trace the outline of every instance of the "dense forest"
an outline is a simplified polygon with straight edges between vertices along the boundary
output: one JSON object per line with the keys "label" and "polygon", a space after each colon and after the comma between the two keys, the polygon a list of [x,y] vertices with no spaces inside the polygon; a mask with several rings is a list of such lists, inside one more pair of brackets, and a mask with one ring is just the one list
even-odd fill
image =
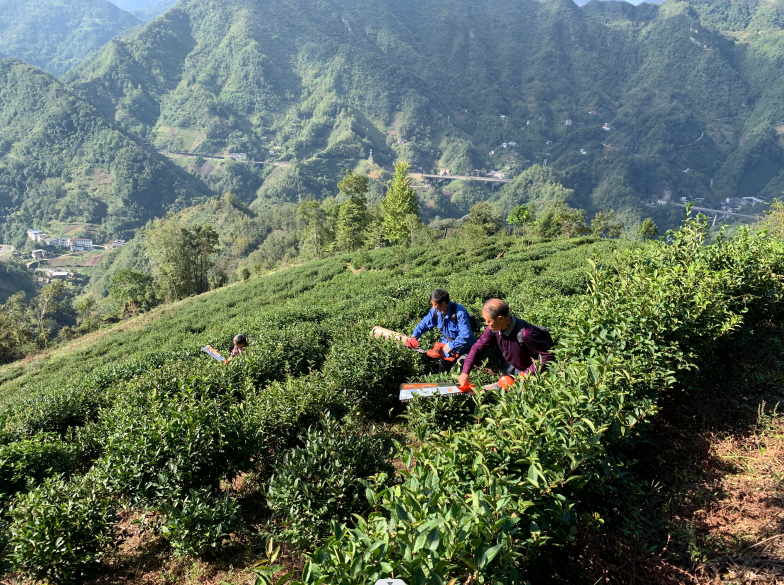
{"label": "dense forest", "polygon": [[[146,220],[189,205],[194,197],[231,192],[252,209],[340,195],[335,186],[347,168],[368,174],[379,195],[395,160],[426,172],[447,169],[456,174],[502,172],[515,180],[499,187],[463,181],[438,183],[418,192],[422,216],[427,221],[463,217],[477,201],[490,201],[502,217],[519,204],[560,196],[589,215],[613,210],[631,231],[648,215],[664,228],[676,225],[683,211],[671,205],[648,207],[659,198],[700,200],[703,206],[717,208],[726,197],[753,196],[769,200],[784,190],[784,161],[777,110],[784,90],[777,72],[782,40],[778,2],[746,2],[721,5],[700,0],[637,5],[595,1],[579,7],[569,0],[480,3],[452,2],[448,9],[430,2],[412,4],[269,2],[261,5],[232,1],[183,1],[151,23],[125,31],[57,81],[23,70],[69,97],[69,106],[12,77],[16,97],[1,104],[2,164],[9,169],[1,195],[5,218],[0,238],[19,245],[24,230],[64,218],[96,224],[105,238],[130,236]],[[94,157],[96,142],[85,126],[95,124],[128,140],[139,161],[105,155],[125,162],[122,173]],[[48,118],[52,107],[71,117],[75,127],[66,147],[56,133],[24,134]],[[291,166],[273,169],[218,158],[234,153],[259,161],[284,160]],[[32,45],[24,51],[1,45],[0,51],[47,66],[28,55],[49,53]],[[528,171],[540,176],[542,167],[555,174],[547,189],[531,188]],[[64,41],[55,46],[57,63],[79,60]],[[66,17],[57,22],[75,38],[87,39]],[[151,151],[162,151],[191,173],[188,177]],[[21,64],[5,61],[4,70],[23,71]],[[91,112],[76,123],[73,108]],[[23,117],[10,104],[25,101]],[[142,9],[166,10],[167,2]],[[96,24],[110,36],[119,31]]]}
{"label": "dense forest", "polygon": [[27,228],[46,229],[48,222],[54,220],[68,221],[72,220],[99,224],[104,239],[130,236],[149,219],[186,206],[196,200],[210,195],[209,189],[194,177],[182,171],[164,157],[151,152],[133,138],[111,125],[92,107],[55,79],[38,69],[14,59],[0,61],[0,157],[0,235],[4,241],[18,245],[25,243]]}
{"label": "dense forest", "polygon": [[[643,204],[669,192],[675,197],[701,198],[715,208],[726,196],[778,196],[783,162],[775,102],[781,34],[776,22],[778,3],[744,3],[745,10],[755,18],[738,21],[733,10],[707,9],[713,3],[673,2],[663,5],[593,2],[579,8],[569,0],[501,3],[450,3],[448,8],[432,3],[279,3],[184,2],[129,38],[113,41],[88,63],[68,74],[67,81],[108,117],[163,149],[203,153],[244,152],[255,159],[298,158],[302,182],[292,181],[289,200],[304,191],[321,199],[324,176],[339,177],[342,165],[370,156],[381,166],[399,158],[427,171],[445,167],[458,174],[495,168],[515,175],[534,162],[567,172],[567,184],[588,212],[615,209],[632,222],[644,218]],[[760,33],[747,43],[750,28]],[[238,194],[248,202],[254,194]]]}
{"label": "dense forest", "polygon": [[55,75],[59,75],[81,63],[86,56],[102,47],[118,34],[141,23],[140,19],[105,0],[70,0],[66,2],[42,2],[35,0],[2,0],[0,4],[0,52],[45,69]]}

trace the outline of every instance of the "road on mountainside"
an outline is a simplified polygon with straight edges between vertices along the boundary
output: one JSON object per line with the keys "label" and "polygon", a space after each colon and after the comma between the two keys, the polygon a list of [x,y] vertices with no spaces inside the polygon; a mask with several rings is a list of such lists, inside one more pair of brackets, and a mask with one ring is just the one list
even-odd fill
{"label": "road on mountainside", "polygon": [[6,245],[0,245],[0,261],[7,259],[11,254],[13,250],[12,246]]}
{"label": "road on mountainside", "polygon": [[[159,150],[158,153],[165,156],[170,155],[175,155],[190,158],[195,158],[200,157],[206,160],[238,160],[228,156],[223,157],[197,154],[187,152],[183,152],[163,150]],[[288,167],[291,163],[287,161],[265,161],[246,160],[237,162],[245,162],[254,164],[279,166],[280,167]]]}
{"label": "road on mountainside", "polygon": [[[696,211],[707,212],[704,214],[709,215],[725,216],[742,217],[747,218],[754,219],[758,221],[763,218],[760,217],[762,216],[741,214],[737,213],[713,209],[693,206],[692,205],[691,209]],[[682,207],[688,207],[684,204],[675,203],[674,205]]]}
{"label": "road on mountainside", "polygon": [[409,173],[414,177],[418,177],[430,179],[466,180],[473,180],[490,182],[509,183],[513,181],[510,179],[503,179],[491,177],[466,176],[464,175],[442,175],[418,173]]}

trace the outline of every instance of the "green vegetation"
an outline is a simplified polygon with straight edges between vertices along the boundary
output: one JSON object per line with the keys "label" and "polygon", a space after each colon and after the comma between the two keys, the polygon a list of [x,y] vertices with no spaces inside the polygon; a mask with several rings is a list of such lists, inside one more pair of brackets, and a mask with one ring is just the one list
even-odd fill
{"label": "green vegetation", "polygon": [[[12,364],[0,369],[4,404],[0,413],[0,464],[14,470],[3,509],[7,544],[1,557],[11,570],[60,583],[76,583],[98,567],[114,540],[115,510],[123,506],[145,515],[175,556],[219,556],[243,533],[262,551],[270,533],[308,554],[300,582],[373,582],[381,576],[465,582],[519,582],[548,543],[565,543],[596,521],[594,501],[615,489],[628,466],[623,452],[657,409],[659,394],[693,379],[740,330],[778,317],[784,279],[784,243],[760,231],[707,242],[707,221],[694,219],[662,240],[637,242],[590,237],[536,244],[509,234],[484,235],[488,217],[480,206],[474,223],[455,238],[337,255],[243,282],[144,313],[114,330],[95,332],[28,364]],[[558,341],[556,365],[508,391],[489,392],[468,400],[450,398],[415,401],[403,410],[397,400],[397,385],[406,380],[433,378],[433,363],[398,343],[367,337],[372,324],[408,332],[428,308],[428,294],[440,285],[476,314],[487,297],[504,296],[519,316],[549,327]],[[206,343],[227,354],[236,332],[244,332],[252,342],[244,354],[223,365],[197,352]],[[269,510],[262,535],[249,530],[260,512],[245,509],[249,491]],[[57,526],[70,526],[58,546],[43,546]],[[477,382],[493,380],[493,355],[477,374]],[[398,444],[391,450],[389,431],[395,419]],[[24,474],[44,483],[38,488],[20,481]]]}
{"label": "green vegetation", "polygon": [[108,117],[160,148],[198,153],[243,152],[255,160],[295,159],[299,162],[271,178],[260,190],[233,191],[244,201],[298,201],[336,195],[335,185],[345,169],[373,155],[370,172],[398,160],[431,172],[443,167],[459,173],[496,170],[518,177],[537,163],[555,171],[558,180],[537,181],[545,188],[526,190],[517,180],[497,191],[474,185],[470,203],[460,206],[453,193],[431,193],[437,211],[425,219],[463,216],[476,201],[492,200],[507,214],[515,206],[540,197],[571,198],[570,206],[586,210],[588,221],[598,212],[613,211],[630,231],[649,215],[662,229],[678,224],[680,210],[644,206],[669,190],[675,199],[700,197],[716,209],[726,196],[751,195],[777,196],[784,187],[776,105],[782,91],[775,72],[782,39],[770,3],[750,2],[722,11],[701,0],[621,8],[612,2],[592,2],[581,8],[565,0],[506,2],[481,5],[457,2],[447,13],[430,0],[409,10],[394,12],[384,4],[278,3],[258,7],[227,0],[207,11],[197,3],[184,2],[135,34],[111,41],[96,57],[66,76],[69,84]]}
{"label": "green vegetation", "polygon": [[58,76],[78,65],[90,54],[98,50],[118,34],[141,23],[138,18],[104,0],[74,0],[67,2],[20,0],[0,3],[0,51],[6,56],[18,58]]}
{"label": "green vegetation", "polygon": [[0,61],[0,182],[0,208],[3,218],[0,228],[0,239],[21,248],[27,243],[26,230],[33,228],[46,230],[52,220],[100,223],[100,238],[108,240],[116,237],[127,239],[150,218],[163,215],[171,208],[182,207],[198,198],[208,196],[210,192],[201,182],[178,169],[164,158],[150,153],[121,131],[114,129],[94,108],[78,98],[66,87],[42,71],[13,59]]}

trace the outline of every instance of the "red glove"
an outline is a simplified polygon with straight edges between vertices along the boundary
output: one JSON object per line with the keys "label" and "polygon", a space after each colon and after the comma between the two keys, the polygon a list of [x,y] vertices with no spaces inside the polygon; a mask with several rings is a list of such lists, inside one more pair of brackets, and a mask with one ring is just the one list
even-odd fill
{"label": "red glove", "polygon": [[410,337],[408,338],[407,338],[405,342],[406,346],[410,348],[415,349],[419,347],[418,341],[416,338]]}

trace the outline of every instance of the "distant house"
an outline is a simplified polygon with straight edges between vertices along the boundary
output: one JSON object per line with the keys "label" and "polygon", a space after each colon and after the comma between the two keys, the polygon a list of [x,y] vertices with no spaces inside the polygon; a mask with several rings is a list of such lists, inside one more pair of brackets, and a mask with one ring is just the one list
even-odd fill
{"label": "distant house", "polygon": [[46,251],[42,249],[38,249],[36,250],[32,250],[31,253],[31,257],[34,259],[44,259],[46,255]]}
{"label": "distant house", "polygon": [[742,203],[741,204],[741,199],[737,197],[727,197],[725,201],[728,207],[739,207]]}
{"label": "distant house", "polygon": [[608,122],[603,125],[603,130],[609,132],[611,131],[611,127]]}
{"label": "distant house", "polygon": [[551,146],[553,143],[553,141],[547,141],[546,144],[547,146]]}
{"label": "distant house", "polygon": [[517,145],[517,143],[515,142],[509,142],[508,145],[514,147],[518,146]]}
{"label": "distant house", "polygon": [[17,258],[21,257],[21,253],[17,251],[13,251],[11,255],[13,259],[14,258]]}
{"label": "distant house", "polygon": [[234,160],[241,162],[246,162],[247,160],[247,154],[245,153],[228,153],[228,157]]}
{"label": "distant house", "polygon": [[506,149],[508,145],[508,143],[502,143],[502,148]]}
{"label": "distant house", "polygon": [[565,122],[566,127],[567,126],[571,126],[573,125],[573,121],[571,119],[567,119]]}
{"label": "distant house", "polygon": [[493,156],[495,154],[495,150],[491,150],[489,153],[489,156]]}
{"label": "distant house", "polygon": [[589,111],[589,115],[595,115],[598,113],[595,111]]}
{"label": "distant house", "polygon": [[93,243],[91,239],[79,238],[72,238],[70,241],[70,247],[71,251],[91,251],[93,248]]}
{"label": "distant house", "polygon": [[69,272],[59,269],[54,269],[47,272],[47,277],[55,279],[64,279],[69,276]]}
{"label": "distant house", "polygon": [[29,238],[36,242],[39,242],[44,240],[49,237],[43,232],[38,230],[27,230],[27,234]]}
{"label": "distant house", "polygon": [[756,197],[743,197],[742,199],[745,203],[743,204],[753,204],[764,203],[764,200]]}
{"label": "distant house", "polygon": [[666,205],[668,201],[666,199],[658,198],[656,202],[657,205]]}
{"label": "distant house", "polygon": [[123,246],[127,243],[126,242],[125,240],[118,239],[114,239],[112,245],[115,247]]}
{"label": "distant house", "polygon": [[580,149],[580,154],[585,155],[587,155],[587,150],[585,149]]}
{"label": "distant house", "polygon": [[452,174],[450,169],[442,169],[439,171],[439,175],[443,176],[447,176]]}

